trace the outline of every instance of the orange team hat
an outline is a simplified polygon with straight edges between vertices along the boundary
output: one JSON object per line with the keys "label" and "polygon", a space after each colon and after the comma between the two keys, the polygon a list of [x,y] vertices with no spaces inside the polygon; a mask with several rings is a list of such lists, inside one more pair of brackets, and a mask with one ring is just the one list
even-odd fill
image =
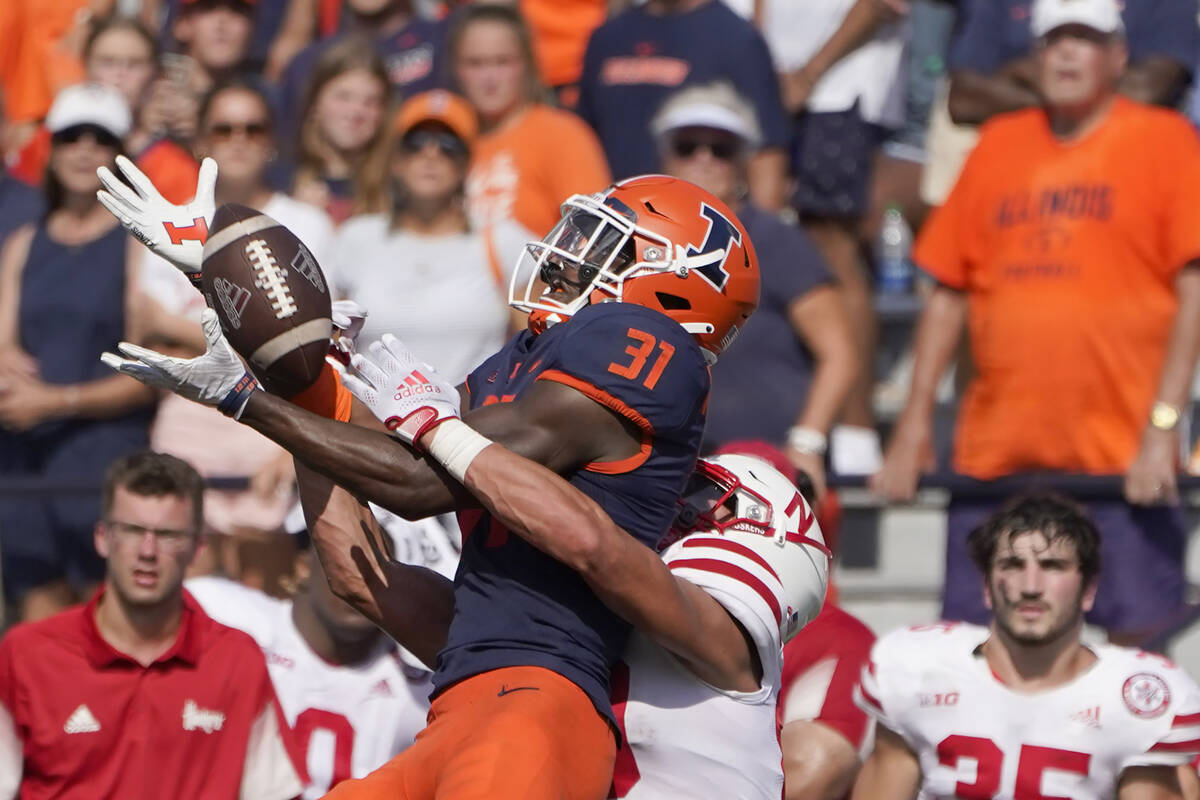
{"label": "orange team hat", "polygon": [[450,92],[443,90],[431,90],[413,96],[401,105],[396,115],[394,126],[396,133],[402,136],[422,122],[435,121],[444,124],[460,139],[469,146],[478,133],[478,122],[474,110],[466,100]]}

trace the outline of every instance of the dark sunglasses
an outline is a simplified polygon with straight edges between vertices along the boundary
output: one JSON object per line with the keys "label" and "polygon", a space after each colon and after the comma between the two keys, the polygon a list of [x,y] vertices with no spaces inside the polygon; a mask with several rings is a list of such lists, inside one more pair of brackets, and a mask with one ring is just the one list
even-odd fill
{"label": "dark sunglasses", "polygon": [[252,122],[246,124],[216,123],[209,126],[208,131],[209,136],[220,139],[230,139],[238,132],[249,138],[260,138],[266,136],[269,132],[269,126],[264,122]]}
{"label": "dark sunglasses", "polygon": [[697,139],[686,137],[680,137],[673,140],[671,145],[673,154],[681,158],[690,158],[701,148],[705,148],[718,160],[729,161],[736,157],[741,149],[740,143],[734,140],[726,139],[711,140],[705,139]]}
{"label": "dark sunglasses", "polygon": [[55,144],[72,144],[78,142],[86,136],[91,136],[99,145],[119,149],[121,145],[120,139],[106,129],[98,125],[90,123],[83,123],[66,128],[53,134],[50,141]]}
{"label": "dark sunglasses", "polygon": [[466,144],[456,136],[448,132],[428,131],[416,130],[404,135],[401,141],[401,146],[404,151],[411,154],[419,153],[431,144],[435,144],[441,153],[452,158],[461,158],[466,156],[468,152]]}

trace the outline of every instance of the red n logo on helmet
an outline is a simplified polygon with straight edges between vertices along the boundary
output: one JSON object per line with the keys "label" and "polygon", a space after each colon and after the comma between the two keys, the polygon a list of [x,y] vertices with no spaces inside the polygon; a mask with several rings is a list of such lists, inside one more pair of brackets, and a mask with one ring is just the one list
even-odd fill
{"label": "red n logo on helmet", "polygon": [[719,261],[694,269],[713,284],[718,291],[723,290],[730,277],[724,266],[733,245],[742,245],[742,234],[735,224],[719,211],[706,203],[701,203],[701,215],[709,222],[704,241],[698,246],[689,244],[687,251],[688,256],[710,253],[723,248],[725,252]]}

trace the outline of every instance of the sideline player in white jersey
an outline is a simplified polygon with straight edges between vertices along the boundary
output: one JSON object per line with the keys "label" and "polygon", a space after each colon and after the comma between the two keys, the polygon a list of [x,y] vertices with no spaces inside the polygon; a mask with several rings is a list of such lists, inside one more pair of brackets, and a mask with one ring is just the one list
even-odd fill
{"label": "sideline player in white jersey", "polygon": [[984,597],[993,615],[989,628],[952,622],[919,626],[887,635],[877,642],[861,679],[857,700],[877,720],[875,744],[854,788],[854,800],[908,800],[919,797],[1159,800],[1181,796],[1175,768],[1190,761],[1200,750],[1200,690],[1187,674],[1162,656],[1128,648],[1086,645],[1080,641],[1084,613],[1092,607],[1099,568],[1099,534],[1084,512],[1070,501],[1048,494],[1016,498],[969,535],[969,552],[984,576]]}
{"label": "sideline player in white jersey", "polygon": [[[580,572],[601,599],[637,627],[613,676],[613,701],[623,740],[616,763],[611,797],[647,800],[712,797],[777,800],[783,791],[782,756],[777,735],[775,708],[781,679],[783,643],[819,612],[826,588],[830,557],[810,506],[788,480],[760,458],[731,454],[700,461],[681,502],[681,510],[659,557],[623,531],[590,499],[558,475],[482,437],[459,420],[457,391],[409,355],[393,336],[371,347],[373,361],[355,356],[359,378],[347,377],[347,386],[407,442],[441,436],[453,446],[429,451],[509,529]],[[346,492],[334,489],[311,527],[315,535],[346,537],[347,545],[362,535],[359,520],[371,525],[370,513]],[[398,394],[392,387],[420,378],[426,391]],[[410,584],[407,592],[435,592],[427,580]],[[414,596],[413,608],[428,605]],[[420,417],[422,425],[405,424]]]}
{"label": "sideline player in white jersey", "polygon": [[333,595],[317,558],[300,558],[301,565],[310,565],[310,574],[301,566],[297,591],[292,600],[280,600],[223,578],[203,577],[188,580],[185,586],[210,617],[248,633],[262,648],[273,685],[298,748],[303,754],[308,778],[302,798],[314,800],[342,781],[367,774],[409,746],[425,724],[431,690],[430,671],[355,610]]}

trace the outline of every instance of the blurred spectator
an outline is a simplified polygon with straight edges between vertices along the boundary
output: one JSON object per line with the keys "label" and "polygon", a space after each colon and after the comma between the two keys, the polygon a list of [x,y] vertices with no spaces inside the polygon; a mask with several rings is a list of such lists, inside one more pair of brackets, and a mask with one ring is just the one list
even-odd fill
{"label": "blurred spectator", "polygon": [[[950,52],[949,114],[956,123],[979,124],[996,114],[1038,105],[1035,36],[1030,32],[1031,0],[976,0],[962,4],[964,17]],[[1189,0],[1144,0],[1122,4],[1122,14],[1130,61],[1118,83],[1118,91],[1140,102],[1174,106],[1180,101],[1200,52],[1196,2]]]}
{"label": "blurred spectator", "polygon": [[708,405],[705,446],[710,448],[737,439],[761,439],[785,449],[790,461],[811,476],[819,496],[824,493],[826,436],[854,379],[857,364],[848,319],[821,256],[804,233],[756,207],[744,196],[748,158],[762,139],[752,108],[727,84],[689,87],[670,97],[651,123],[666,173],[688,180],[711,192],[736,211],[753,242],[761,270],[762,288],[758,310],[712,368],[713,383]]}
{"label": "blurred spectator", "polygon": [[[43,200],[41,192],[9,174],[5,167],[5,160],[0,155],[0,253],[8,236],[16,230],[36,220],[43,212]],[[4,140],[7,123],[3,102],[4,96],[0,92],[0,143]]]}
{"label": "blurred spectator", "polygon": [[174,25],[174,35],[180,44],[187,59],[171,68],[168,72],[177,69],[181,75],[167,75],[178,84],[179,89],[189,88],[197,97],[208,91],[213,85],[252,69],[248,61],[253,32],[254,9],[258,0],[182,0],[179,15]]}
{"label": "blurred spectator", "polygon": [[145,451],[122,458],[111,466],[105,486],[103,512],[93,531],[94,547],[105,559],[104,585],[88,603],[52,618],[12,629],[0,643],[0,796],[83,798],[113,797],[232,798],[284,800],[301,792],[300,771],[290,758],[290,741],[261,651],[249,636],[212,621],[182,588],[185,569],[203,545],[200,532],[202,479],[185,461]]}
{"label": "blurred spectator", "polygon": [[578,100],[578,86],[587,42],[594,29],[604,22],[612,6],[617,4],[609,0],[520,0],[517,5],[531,30],[540,78],[543,84],[551,88],[559,105],[568,108],[574,108]]}
{"label": "blurred spectator", "polygon": [[422,19],[415,14],[410,0],[345,0],[345,7],[351,16],[340,34],[318,41],[299,52],[287,67],[280,86],[281,118],[288,121],[300,121],[303,99],[312,83],[317,82],[318,62],[324,58],[328,50],[350,40],[356,41],[361,48],[368,39],[381,58],[387,80],[399,98],[405,99],[423,91],[444,86],[443,43],[445,32],[443,23]]}
{"label": "blurred spectator", "polygon": [[[1174,475],[1180,457],[1179,410],[1186,404],[1200,339],[1200,143],[1186,119],[1174,112],[1140,104],[1114,93],[1127,59],[1116,0],[1039,0],[1032,15],[1041,106],[1002,116],[987,124],[948,200],[928,221],[915,248],[916,261],[938,281],[918,324],[912,389],[873,487],[892,500],[912,497],[920,471],[931,465],[931,418],[936,384],[968,322],[974,373],[963,397],[954,445],[954,467],[962,474],[983,479],[1035,471],[1125,475],[1125,499],[1090,502],[1091,516],[1104,533],[1106,569],[1092,619],[1120,640],[1135,641],[1165,622],[1183,601],[1183,528]],[[965,551],[966,534],[995,508],[992,501],[955,496],[949,507],[944,613],[947,618],[983,621],[987,615]]]}
{"label": "blurred spectator", "polygon": [[247,633],[271,656],[268,666],[274,688],[306,766],[305,800],[314,800],[345,779],[363,777],[412,744],[417,733],[424,727],[432,688],[429,670],[353,608],[332,594],[318,558],[307,551],[298,557],[298,588],[292,599],[280,600],[223,578],[203,577],[187,581],[186,588],[210,617]]}
{"label": "blurred spectator", "polygon": [[798,188],[791,199],[802,221],[837,278],[844,305],[854,324],[853,333],[859,372],[832,440],[834,469],[847,474],[870,474],[878,469],[881,457],[872,403],[877,330],[870,268],[862,260],[871,250],[863,235],[874,165],[887,131],[899,127],[903,118],[903,88],[901,62],[907,30],[884,0],[828,0],[790,5],[786,20],[780,8],[766,22],[777,44],[785,106],[796,117],[791,163]]}
{"label": "blurred spectator", "polygon": [[560,220],[559,205],[572,194],[601,191],[612,182],[602,150],[592,130],[573,114],[543,104],[528,28],[515,8],[493,5],[480,5],[464,8],[455,20],[449,48],[457,84],[478,113],[483,133],[474,144],[466,194],[470,216],[477,225],[486,226],[513,219],[538,237],[546,234]]}
{"label": "blurred spectator", "polygon": [[1200,753],[1200,689],[1188,674],[1164,657],[1140,650],[1083,642],[1084,615],[1097,603],[1097,574],[1104,565],[1102,537],[1081,508],[1058,495],[1016,497],[969,534],[971,557],[979,572],[974,591],[987,598],[988,627],[948,622],[919,625],[889,633],[876,641],[855,693],[855,701],[875,719],[875,741],[854,788],[854,800],[893,800],[919,797],[1098,798],[1137,800],[1180,798],[1176,772]]}
{"label": "blurred spectator", "polygon": [[589,41],[580,82],[579,114],[597,131],[613,175],[618,179],[662,170],[648,124],[666,97],[684,84],[728,80],[753,105],[764,135],[762,145],[750,160],[748,174],[750,197],[759,208],[772,212],[780,210],[785,203],[789,125],[780,98],[780,89],[766,44],[755,29],[718,0],[649,0],[643,5],[631,7],[597,28]]}
{"label": "blurred spectator", "polygon": [[324,209],[337,224],[356,213],[379,213],[387,207],[386,186],[387,134],[385,122],[389,96],[389,83],[382,60],[362,39],[349,38],[325,50],[314,68],[297,130],[298,134],[292,190],[293,196]]}
{"label": "blurred spectator", "polygon": [[48,109],[53,97],[41,59],[32,39],[28,34],[32,7],[31,2],[0,2],[0,98],[10,124],[0,131],[0,158],[13,158],[25,144]]}
{"label": "blurred spectator", "polygon": [[[250,491],[210,490],[205,500],[206,522],[210,531],[231,536],[212,539],[211,558],[229,575],[275,594],[280,593],[279,578],[285,573],[278,554],[289,551],[292,541],[278,530],[292,500],[292,458],[274,443],[212,409],[171,394],[162,399],[150,438],[155,449],[189,460],[204,476],[253,476]],[[274,155],[272,114],[267,98],[252,82],[234,81],[216,86],[201,103],[196,154],[214,158],[219,166],[216,199],[218,204],[234,202],[255,208],[296,232],[320,264],[331,257],[332,221],[319,209],[272,190],[266,185],[266,170]],[[206,301],[174,267],[149,253],[142,275],[143,289],[156,301],[146,326],[146,335],[201,353],[205,349],[198,322]]]}
{"label": "blurred spectator", "polygon": [[[99,361],[100,354],[123,340],[136,340],[139,304],[133,278],[136,253],[118,222],[96,200],[98,166],[113,164],[130,125],[130,112],[119,92],[108,87],[84,84],[64,90],[56,98],[45,121],[53,139],[45,182],[46,216],[36,224],[25,226],[7,238],[0,260],[0,473],[69,483],[95,481],[114,458],[146,446],[152,396],[141,384],[110,373]],[[19,605],[22,619],[40,618],[63,608],[101,579],[104,567],[90,545],[90,531],[99,507],[95,498],[67,493],[0,501],[0,545],[6,597]]]}
{"label": "blurred spectator", "polygon": [[388,168],[393,197],[391,213],[354,217],[340,228],[335,245],[335,281],[341,293],[370,309],[359,341],[372,341],[389,332],[397,336],[419,357],[456,384],[506,340],[510,318],[506,306],[509,275],[531,234],[508,221],[488,228],[472,229],[462,203],[469,148],[478,131],[474,113],[466,101],[441,89],[410,98],[400,109],[394,121],[395,135]]}
{"label": "blurred spectator", "polygon": [[[247,58],[247,68],[258,73],[267,62],[277,36],[283,28],[285,19],[290,12],[294,0],[247,0],[253,7],[253,31]],[[177,44],[173,35],[167,35],[172,31],[180,13],[180,7],[190,0],[140,0],[140,17],[150,29],[164,31],[163,44],[167,49],[174,49]]]}
{"label": "blurred spectator", "polygon": [[126,149],[169,201],[177,203],[188,202],[194,193],[199,165],[187,150],[167,135],[174,126],[172,114],[177,104],[172,97],[174,87],[170,80],[159,78],[159,52],[154,38],[141,23],[131,18],[112,17],[98,23],[92,30],[84,47],[84,60],[88,80],[112,86],[121,92],[133,112],[133,128],[125,140]]}

